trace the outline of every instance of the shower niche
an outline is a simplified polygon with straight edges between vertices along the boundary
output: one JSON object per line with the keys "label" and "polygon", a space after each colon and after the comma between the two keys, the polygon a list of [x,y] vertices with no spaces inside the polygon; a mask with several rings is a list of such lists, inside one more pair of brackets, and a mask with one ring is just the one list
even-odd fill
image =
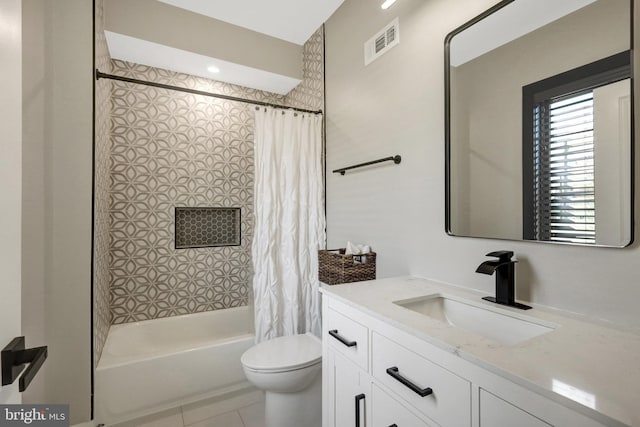
{"label": "shower niche", "polygon": [[224,207],[175,207],[175,249],[227,246],[241,246],[241,209]]}

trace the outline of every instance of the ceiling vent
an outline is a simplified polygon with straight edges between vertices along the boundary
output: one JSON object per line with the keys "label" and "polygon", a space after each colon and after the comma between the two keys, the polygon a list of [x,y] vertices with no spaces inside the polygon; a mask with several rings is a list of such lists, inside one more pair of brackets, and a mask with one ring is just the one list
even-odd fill
{"label": "ceiling vent", "polygon": [[399,28],[399,19],[397,18],[390,23],[377,33],[364,44],[364,58],[365,66],[369,64],[376,59],[381,56],[399,43],[400,39]]}

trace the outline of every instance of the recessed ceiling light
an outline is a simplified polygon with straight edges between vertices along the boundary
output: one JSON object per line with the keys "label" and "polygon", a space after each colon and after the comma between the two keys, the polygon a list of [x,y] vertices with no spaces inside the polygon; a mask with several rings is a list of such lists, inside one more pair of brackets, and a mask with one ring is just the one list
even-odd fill
{"label": "recessed ceiling light", "polygon": [[220,69],[218,67],[214,66],[210,66],[206,69],[210,72],[213,73],[219,73],[220,71]]}
{"label": "recessed ceiling light", "polygon": [[381,8],[383,9],[387,9],[394,4],[396,0],[386,0],[382,3]]}

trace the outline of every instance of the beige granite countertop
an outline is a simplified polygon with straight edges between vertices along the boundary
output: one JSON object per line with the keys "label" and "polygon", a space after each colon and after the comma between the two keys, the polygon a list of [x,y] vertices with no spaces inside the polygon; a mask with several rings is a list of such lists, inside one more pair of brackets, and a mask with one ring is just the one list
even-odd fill
{"label": "beige granite countertop", "polygon": [[[640,426],[640,335],[608,325],[587,321],[553,311],[534,307],[526,311],[500,306],[481,300],[484,295],[472,290],[414,277],[400,277],[333,286],[323,285],[321,292],[376,317],[464,359],[550,398],[566,403],[567,399],[579,405],[572,405],[588,415],[602,415],[613,424]],[[438,293],[469,300],[524,316],[559,325],[557,329],[514,345],[501,345],[474,333],[457,328],[394,304],[393,301],[413,298]]]}

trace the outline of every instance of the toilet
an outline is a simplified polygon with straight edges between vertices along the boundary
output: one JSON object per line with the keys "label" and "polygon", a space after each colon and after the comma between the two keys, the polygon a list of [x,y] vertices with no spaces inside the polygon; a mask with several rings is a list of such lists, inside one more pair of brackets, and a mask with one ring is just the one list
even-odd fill
{"label": "toilet", "polygon": [[321,427],[321,399],[321,358],[322,348],[320,340],[311,333],[281,337],[262,342],[247,350],[241,357],[241,362],[248,381],[258,388],[265,391],[265,417],[266,427]]}

